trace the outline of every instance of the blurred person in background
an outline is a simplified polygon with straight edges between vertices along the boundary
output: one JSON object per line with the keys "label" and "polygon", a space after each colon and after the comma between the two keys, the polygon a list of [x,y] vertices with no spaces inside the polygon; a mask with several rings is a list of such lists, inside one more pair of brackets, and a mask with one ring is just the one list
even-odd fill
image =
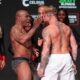
{"label": "blurred person in background", "polygon": [[69,25],[69,20],[67,11],[64,9],[58,9],[57,14],[57,16],[58,20],[66,24],[67,25]]}
{"label": "blurred person in background", "polygon": [[[78,51],[77,52],[78,54],[76,62],[76,70],[77,68],[76,78],[79,78],[80,80],[80,68],[79,70],[80,64],[79,65],[80,60],[80,54],[79,56],[80,50],[80,45],[79,47],[80,43],[80,37],[79,39],[80,35],[79,33],[80,27],[79,29],[80,26],[77,26],[75,29],[74,27],[70,25],[68,15],[69,15],[67,11],[67,10],[60,8],[62,9],[58,9],[57,16],[58,20],[64,23],[70,27],[71,28],[77,42],[78,46]],[[70,50],[71,50],[71,49],[70,48]]]}
{"label": "blurred person in background", "polygon": [[4,44],[4,40],[3,39],[4,35],[4,31],[1,25],[0,28],[0,70],[1,70],[5,67],[6,63],[6,60],[4,52],[5,52],[4,49],[5,51]]}

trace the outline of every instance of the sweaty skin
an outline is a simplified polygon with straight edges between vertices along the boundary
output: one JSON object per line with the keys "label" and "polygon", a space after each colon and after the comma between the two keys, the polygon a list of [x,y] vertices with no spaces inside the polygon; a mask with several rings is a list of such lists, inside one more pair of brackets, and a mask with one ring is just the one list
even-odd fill
{"label": "sweaty skin", "polygon": [[[26,58],[31,59],[32,49],[32,47],[31,38],[36,30],[39,26],[42,20],[40,19],[42,18],[39,18],[35,20],[34,19],[33,28],[31,25],[30,20],[30,16],[28,12],[24,10],[19,10],[16,14],[16,23],[15,24],[11,29],[10,35],[12,47],[14,54],[13,58],[21,57],[25,57]],[[15,71],[18,77],[18,80],[31,80],[31,71],[30,66],[27,61],[25,61],[21,62],[16,68],[16,71]]]}

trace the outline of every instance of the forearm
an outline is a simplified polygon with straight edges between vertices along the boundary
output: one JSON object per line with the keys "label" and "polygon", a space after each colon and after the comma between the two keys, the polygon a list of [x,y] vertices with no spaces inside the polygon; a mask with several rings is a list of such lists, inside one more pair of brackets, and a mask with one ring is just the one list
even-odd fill
{"label": "forearm", "polygon": [[45,69],[46,66],[48,62],[49,53],[50,52],[46,50],[46,52],[44,51],[42,51],[41,60],[40,64],[40,68]]}
{"label": "forearm", "polygon": [[30,40],[33,35],[35,32],[37,28],[38,27],[33,27],[32,29],[24,34],[19,34],[19,35],[16,39],[17,43],[18,41],[19,43],[24,45],[25,47],[25,43],[29,40]]}
{"label": "forearm", "polygon": [[40,68],[45,69],[46,65],[48,61],[48,56],[43,56],[41,61],[40,64]]}
{"label": "forearm", "polygon": [[77,46],[75,46],[75,47],[72,51],[72,56],[74,61],[76,61],[77,57]]}
{"label": "forearm", "polygon": [[33,35],[37,29],[39,27],[33,26],[33,28],[27,33],[26,38],[26,39],[30,39]]}
{"label": "forearm", "polygon": [[44,29],[42,33],[43,39],[43,47],[41,55],[42,55],[41,58],[41,63],[40,67],[44,69],[45,69],[46,66],[48,62],[49,53],[50,53],[51,42],[49,34],[49,32],[47,32],[46,28],[45,31]]}
{"label": "forearm", "polygon": [[42,18],[38,18],[34,20],[32,28],[28,33],[30,39],[35,32],[38,27],[40,27],[41,21],[42,23]]}

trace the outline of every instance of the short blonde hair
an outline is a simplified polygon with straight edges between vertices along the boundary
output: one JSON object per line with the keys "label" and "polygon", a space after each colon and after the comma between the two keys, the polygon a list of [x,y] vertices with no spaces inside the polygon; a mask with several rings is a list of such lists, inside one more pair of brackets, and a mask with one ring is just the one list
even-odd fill
{"label": "short blonde hair", "polygon": [[49,6],[47,7],[45,12],[47,13],[51,13],[55,15],[57,14],[57,9],[56,8],[52,6]]}
{"label": "short blonde hair", "polygon": [[44,5],[40,5],[38,9],[43,8],[45,12],[46,12],[49,7],[50,6]]}

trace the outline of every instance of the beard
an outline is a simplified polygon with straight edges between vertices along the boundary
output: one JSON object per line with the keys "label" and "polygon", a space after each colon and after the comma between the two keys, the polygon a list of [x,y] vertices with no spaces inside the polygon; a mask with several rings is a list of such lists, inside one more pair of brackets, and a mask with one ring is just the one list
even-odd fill
{"label": "beard", "polygon": [[31,28],[32,27],[28,26],[24,28],[27,33]]}
{"label": "beard", "polygon": [[22,23],[25,31],[29,31],[31,28],[31,23],[30,22],[26,22],[26,21]]}

